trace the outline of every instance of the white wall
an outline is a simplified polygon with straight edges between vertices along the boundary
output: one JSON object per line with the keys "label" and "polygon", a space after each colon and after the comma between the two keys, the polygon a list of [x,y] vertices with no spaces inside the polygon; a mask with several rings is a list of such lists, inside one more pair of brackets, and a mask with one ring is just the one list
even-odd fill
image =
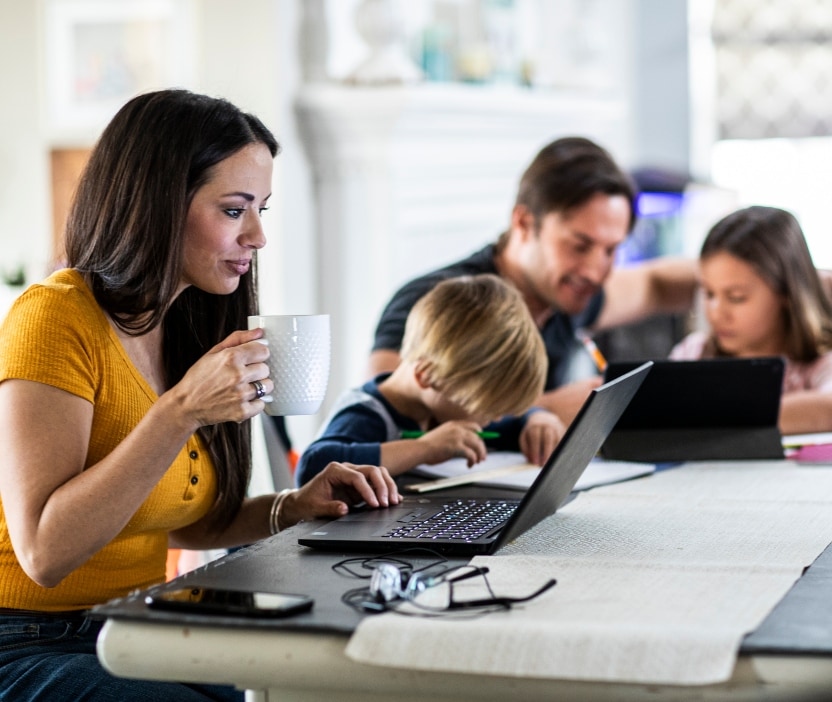
{"label": "white wall", "polygon": [[[186,86],[196,91],[226,98],[244,110],[256,114],[275,134],[279,141],[286,122],[285,107],[292,94],[280,78],[288,59],[281,52],[277,28],[285,26],[284,12],[292,9],[293,3],[270,0],[198,0],[194,5],[196,68],[193,85]],[[285,200],[282,191],[285,180],[285,156],[279,156],[275,163],[272,197],[269,210],[263,218],[268,244],[258,255],[259,282],[264,310],[267,314],[273,301],[282,301],[285,292],[280,284],[283,262],[281,228]]]}
{"label": "white wall", "polygon": [[632,37],[634,76],[632,101],[637,152],[634,156],[634,165],[660,167],[686,172],[690,169],[690,94],[688,56],[687,0],[639,0],[635,4],[634,31]]}
{"label": "white wall", "polygon": [[41,4],[37,2],[17,2],[13,0],[0,0],[0,115],[0,270],[10,270],[20,264],[24,264],[28,280],[40,277],[46,268],[51,238],[51,211],[49,189],[49,146],[44,142],[40,96],[42,74],[40,67],[41,40],[38,29],[41,16]]}
{"label": "white wall", "polygon": [[[302,148],[298,147],[291,101],[298,79],[297,40],[298,0],[194,0],[184,0],[183,11],[190,16],[190,27],[179,39],[188,44],[194,58],[191,79],[180,86],[226,98],[259,116],[274,132],[284,150],[275,163],[274,187],[270,210],[264,221],[269,244],[259,255],[261,306],[267,312],[306,312],[314,309],[313,251],[308,248],[311,237],[311,203]],[[59,133],[49,127],[46,105],[44,36],[47,30],[47,0],[26,1],[0,0],[0,199],[0,273],[23,263],[29,283],[47,275],[52,235],[51,189],[48,152],[54,147],[91,147],[100,132],[101,124]],[[0,298],[0,315],[7,308],[13,297],[3,289]]]}
{"label": "white wall", "polygon": [[[90,147],[98,136],[100,125],[60,132],[50,126],[45,102],[45,54],[43,40],[46,31],[47,9],[46,0],[31,2],[0,0],[0,148],[0,272],[23,262],[30,282],[46,275],[52,230],[49,155],[51,147]],[[184,6],[192,20],[192,31],[185,33],[196,59],[192,79],[181,87],[225,97],[258,116],[279,135],[281,119],[285,125],[290,95],[278,77],[283,65],[276,36],[281,13],[294,11],[295,0],[246,0],[244,13],[236,0],[186,0]],[[285,293],[276,282],[275,261],[280,260],[278,231],[282,216],[280,191],[283,178],[282,161],[276,162],[274,207],[265,224],[272,245],[263,258],[263,283],[269,297],[279,298]]]}

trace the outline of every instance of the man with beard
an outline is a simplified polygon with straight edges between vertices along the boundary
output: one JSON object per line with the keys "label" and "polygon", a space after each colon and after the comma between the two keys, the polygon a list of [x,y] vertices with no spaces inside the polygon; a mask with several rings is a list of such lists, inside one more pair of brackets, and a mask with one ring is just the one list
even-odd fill
{"label": "man with beard", "polygon": [[555,140],[540,151],[521,178],[509,228],[496,241],[464,259],[410,281],[392,296],[378,324],[368,366],[373,376],[396,368],[405,321],[413,304],[444,278],[494,272],[518,287],[539,328],[547,350],[548,368],[545,390],[537,404],[556,414],[569,424],[592,389],[602,382],[598,375],[573,381],[570,375],[571,360],[582,343],[575,336],[579,330],[598,330],[634,322],[655,314],[690,310],[696,285],[695,261],[664,257],[623,269],[613,270],[615,252],[635,226],[636,189],[629,176],[621,170],[607,151],[586,138],[570,137]]}

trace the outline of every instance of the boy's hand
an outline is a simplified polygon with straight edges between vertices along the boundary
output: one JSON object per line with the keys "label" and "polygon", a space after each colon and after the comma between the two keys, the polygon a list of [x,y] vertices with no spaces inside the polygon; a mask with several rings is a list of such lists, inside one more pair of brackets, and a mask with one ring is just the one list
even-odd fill
{"label": "boy's hand", "polygon": [[548,458],[565,433],[565,426],[558,416],[542,409],[530,415],[519,437],[520,449],[528,461],[535,465],[541,466]]}
{"label": "boy's hand", "polygon": [[465,458],[469,468],[487,457],[487,449],[485,443],[477,434],[482,429],[476,422],[452,420],[443,423],[416,440],[429,447],[428,459],[422,462],[430,464],[439,463],[454,458]]}

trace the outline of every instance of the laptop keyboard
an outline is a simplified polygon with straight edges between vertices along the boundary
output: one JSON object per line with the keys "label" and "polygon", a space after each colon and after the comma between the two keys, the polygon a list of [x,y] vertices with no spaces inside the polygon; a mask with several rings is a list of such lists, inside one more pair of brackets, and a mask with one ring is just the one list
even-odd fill
{"label": "laptop keyboard", "polygon": [[381,536],[393,539],[404,538],[411,539],[472,541],[487,535],[504,525],[518,505],[520,501],[502,500],[458,500],[444,505],[440,511],[430,513],[423,519],[419,513],[411,513],[399,522],[404,522]]}

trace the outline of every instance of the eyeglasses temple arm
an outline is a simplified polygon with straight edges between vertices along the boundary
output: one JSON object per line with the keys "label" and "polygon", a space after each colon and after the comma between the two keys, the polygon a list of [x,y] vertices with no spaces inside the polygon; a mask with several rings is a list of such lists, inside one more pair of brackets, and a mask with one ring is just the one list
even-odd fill
{"label": "eyeglasses temple arm", "polygon": [[514,604],[526,602],[532,600],[551,588],[557,583],[556,579],[551,579],[536,591],[528,596],[516,598],[508,597],[500,597],[461,601],[453,601],[448,605],[448,609],[456,609],[473,608],[489,606],[496,606],[508,609]]}

